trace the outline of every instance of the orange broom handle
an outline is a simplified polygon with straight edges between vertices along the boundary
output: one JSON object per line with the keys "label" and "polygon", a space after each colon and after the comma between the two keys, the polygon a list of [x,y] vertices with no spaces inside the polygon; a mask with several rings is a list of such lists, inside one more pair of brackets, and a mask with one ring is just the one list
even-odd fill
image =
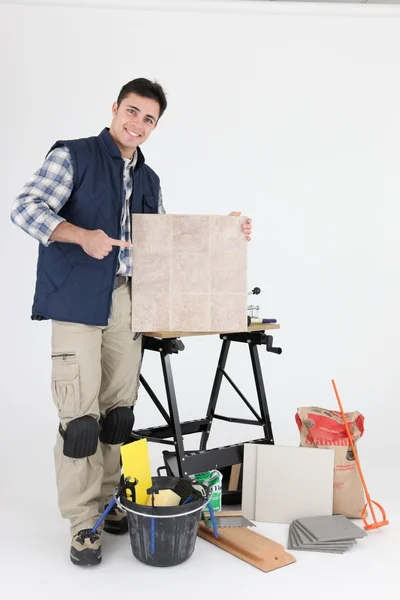
{"label": "orange broom handle", "polygon": [[348,438],[353,452],[360,476],[365,493],[371,512],[373,519],[376,520],[375,516],[374,511],[370,497],[363,475],[361,467],[355,447],[352,438],[345,416],[345,415],[336,385],[333,379],[332,382],[341,413]]}

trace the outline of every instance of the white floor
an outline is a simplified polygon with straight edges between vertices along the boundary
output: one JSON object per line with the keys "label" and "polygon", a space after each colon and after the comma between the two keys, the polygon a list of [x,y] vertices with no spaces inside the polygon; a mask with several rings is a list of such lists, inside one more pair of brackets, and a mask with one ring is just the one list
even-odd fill
{"label": "white floor", "polygon": [[[250,596],[255,599],[305,598],[315,600],[374,598],[381,600],[399,597],[397,579],[400,568],[398,546],[400,540],[398,480],[400,474],[398,464],[386,465],[383,471],[378,463],[368,468],[368,483],[372,496],[384,505],[390,522],[389,526],[371,532],[352,549],[343,555],[295,552],[296,563],[269,573],[264,573],[201,539],[197,539],[195,552],[187,562],[177,567],[160,569],[143,565],[132,556],[128,535],[119,538],[103,533],[103,563],[89,570],[73,566],[69,559],[69,536],[67,523],[59,517],[53,488],[41,497],[32,494],[15,480],[9,494],[2,494],[2,512],[0,562],[0,596],[64,600],[93,597],[97,599],[128,598],[198,599],[228,600]],[[257,531],[286,546],[288,525],[258,523]]]}

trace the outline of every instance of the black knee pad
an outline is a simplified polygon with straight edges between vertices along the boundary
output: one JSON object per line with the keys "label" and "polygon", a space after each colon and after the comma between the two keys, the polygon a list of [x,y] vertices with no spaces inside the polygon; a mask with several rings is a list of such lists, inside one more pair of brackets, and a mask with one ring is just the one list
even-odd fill
{"label": "black knee pad", "polygon": [[100,441],[109,444],[116,444],[128,442],[134,423],[134,414],[130,407],[118,407],[109,411],[103,421],[100,434]]}
{"label": "black knee pad", "polygon": [[65,456],[73,458],[81,458],[88,457],[94,454],[97,448],[99,435],[99,428],[97,420],[90,416],[84,416],[68,422],[65,432],[60,425],[59,431],[64,440],[63,452]]}

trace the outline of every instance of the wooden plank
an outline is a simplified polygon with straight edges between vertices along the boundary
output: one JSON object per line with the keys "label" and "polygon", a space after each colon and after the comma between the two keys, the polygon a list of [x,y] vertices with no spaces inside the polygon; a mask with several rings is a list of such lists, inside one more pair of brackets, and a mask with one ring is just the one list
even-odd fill
{"label": "wooden plank", "polygon": [[228,486],[228,491],[237,491],[238,487],[239,480],[241,468],[242,467],[241,463],[233,465],[232,464],[231,471]]}
{"label": "wooden plank", "polygon": [[[144,336],[145,335],[149,337],[164,338],[174,338],[189,337],[211,335],[220,335],[232,333],[244,333],[242,332],[191,332],[175,331],[171,332],[167,331],[159,331],[157,332],[144,332]],[[250,332],[255,331],[261,331],[281,329],[279,324],[255,324],[257,325],[252,325],[246,330]]]}
{"label": "wooden plank", "polygon": [[231,528],[219,528],[218,531],[219,538],[215,537],[212,529],[207,528],[204,521],[200,521],[198,529],[198,536],[203,539],[215,545],[257,568],[264,572],[268,572],[288,565],[296,562],[295,557],[285,551],[283,546],[245,527]]}

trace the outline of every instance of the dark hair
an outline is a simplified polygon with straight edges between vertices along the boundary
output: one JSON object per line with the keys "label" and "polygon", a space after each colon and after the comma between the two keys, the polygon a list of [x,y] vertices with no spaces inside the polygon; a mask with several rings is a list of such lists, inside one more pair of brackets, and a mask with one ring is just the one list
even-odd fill
{"label": "dark hair", "polygon": [[159,117],[161,117],[167,107],[167,103],[166,96],[162,87],[158,82],[153,82],[145,78],[137,78],[125,84],[122,88],[118,96],[117,102],[118,108],[120,104],[129,94],[134,93],[140,96],[153,99],[158,102],[160,109]]}

